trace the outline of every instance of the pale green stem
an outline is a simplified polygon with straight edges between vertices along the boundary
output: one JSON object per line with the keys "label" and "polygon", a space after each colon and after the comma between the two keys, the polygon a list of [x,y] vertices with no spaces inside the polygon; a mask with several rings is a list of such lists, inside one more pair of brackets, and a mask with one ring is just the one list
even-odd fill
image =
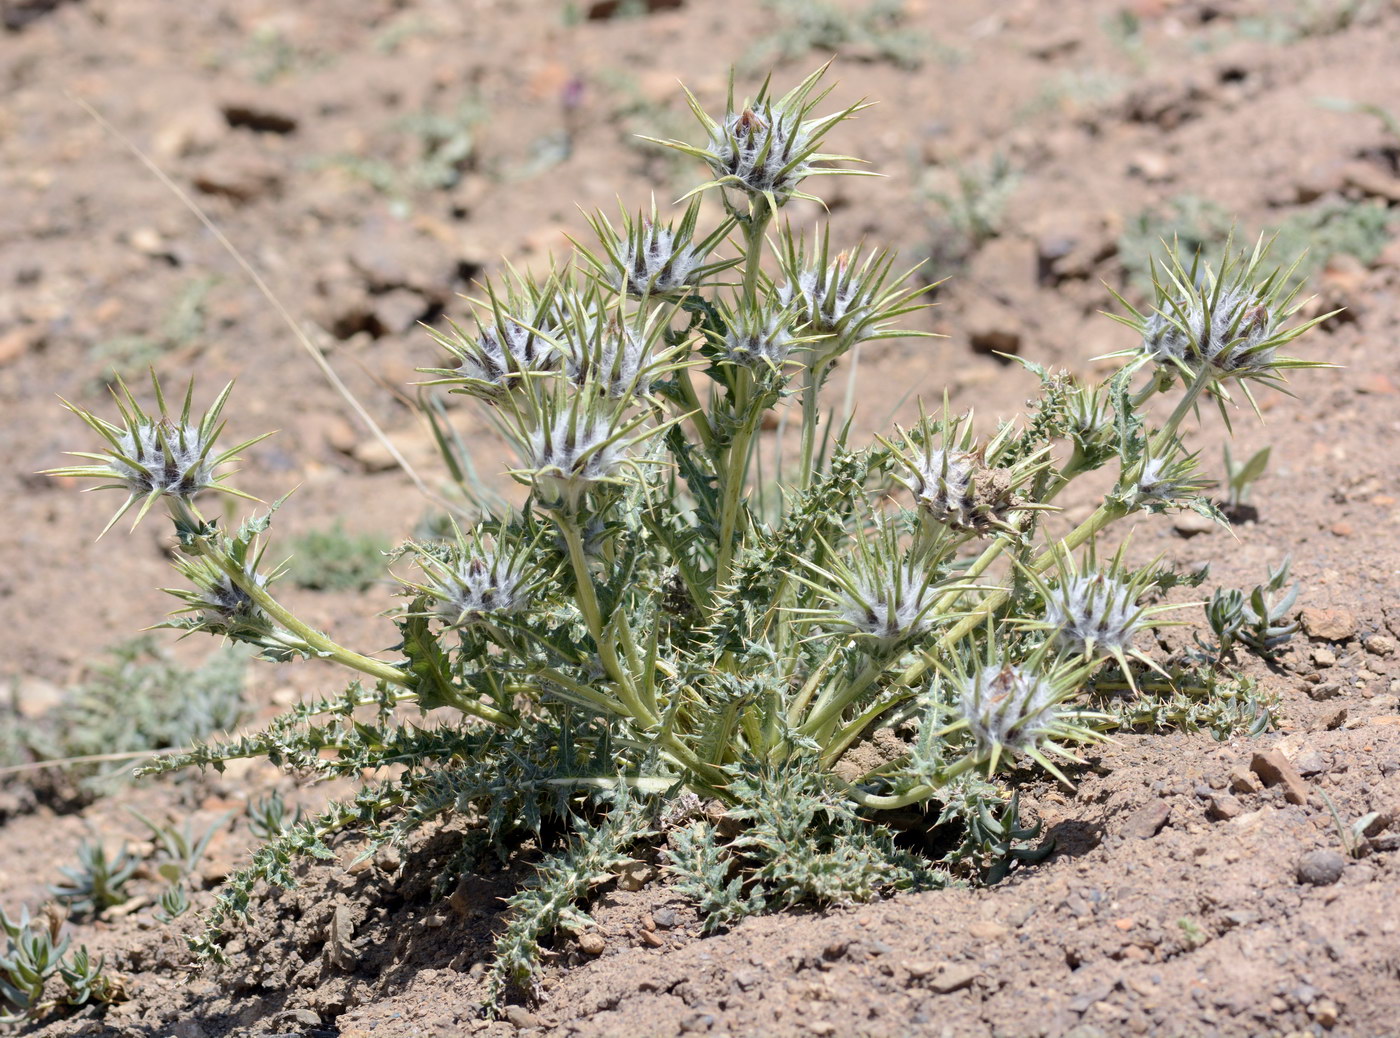
{"label": "pale green stem", "polygon": [[816,441],[816,434],[819,417],[818,399],[821,374],[825,367],[825,363],[805,368],[804,375],[802,430],[801,450],[798,489],[806,490],[810,484],[815,463]]}
{"label": "pale green stem", "polygon": [[824,736],[829,736],[831,728],[838,723],[844,710],[878,679],[890,663],[888,656],[880,656],[871,658],[854,680],[848,685],[833,684],[818,699],[810,715],[799,730],[804,735],[811,736],[821,742]]}
{"label": "pale green stem", "polygon": [[835,763],[854,742],[858,740],[870,725],[878,718],[897,705],[914,697],[914,691],[907,691],[892,698],[883,700],[872,705],[851,722],[836,732],[823,752],[822,763],[828,767]]}
{"label": "pale green stem", "polygon": [[[596,647],[599,659],[609,677],[616,683],[620,700],[634,720],[648,728],[653,727],[658,720],[637,695],[631,676],[623,666],[610,639],[605,636],[605,625],[584,550],[579,529],[571,518],[560,518],[557,524],[565,539],[578,590],[578,603]],[[619,616],[619,621],[625,628],[626,618]]]}
{"label": "pale green stem", "polygon": [[200,552],[216,564],[243,593],[273,621],[305,644],[314,654],[388,683],[411,688],[416,682],[410,673],[379,660],[363,655],[338,644],[326,635],[305,624],[273,598],[254,578],[218,550]]}
{"label": "pale green stem", "polygon": [[848,787],[845,791],[846,795],[859,806],[871,810],[894,810],[925,801],[955,778],[975,767],[977,762],[966,756],[938,774],[936,784],[930,783],[922,784],[902,794],[890,796],[879,796],[863,792],[853,786]]}
{"label": "pale green stem", "polygon": [[733,560],[737,552],[739,533],[739,519],[755,437],[761,421],[761,413],[747,413],[752,387],[752,374],[745,369],[736,373],[737,382],[734,402],[736,413],[744,416],[728,450],[724,478],[724,493],[721,505],[721,518],[714,586],[718,589],[726,584],[730,576]]}

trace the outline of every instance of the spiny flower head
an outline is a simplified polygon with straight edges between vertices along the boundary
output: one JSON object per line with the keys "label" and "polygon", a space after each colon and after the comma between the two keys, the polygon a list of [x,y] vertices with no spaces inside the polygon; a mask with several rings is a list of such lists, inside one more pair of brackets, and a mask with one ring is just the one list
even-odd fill
{"label": "spiny flower head", "polygon": [[502,428],[520,454],[522,465],[510,474],[533,490],[538,507],[575,515],[590,491],[626,482],[627,473],[640,463],[630,451],[665,427],[652,424],[651,412],[630,413],[631,399],[612,399],[598,383],[589,380],[577,389],[565,382],[548,388],[534,388],[514,409]]}
{"label": "spiny flower head", "polygon": [[1054,628],[1056,644],[1073,655],[1092,655],[1099,649],[1115,655],[1129,651],[1137,634],[1147,625],[1142,623],[1143,608],[1138,605],[1132,589],[1109,572],[1067,573],[1046,597],[1044,622]]}
{"label": "spiny flower head", "polygon": [[975,670],[960,683],[958,705],[973,737],[976,757],[986,761],[1002,753],[1022,754],[1033,748],[1052,731],[1062,697],[1052,682],[1032,668],[1006,663],[983,666]]}
{"label": "spiny flower head", "polygon": [[901,444],[880,439],[900,463],[893,477],[913,494],[920,513],[937,524],[955,531],[982,533],[1006,527],[1011,511],[1044,507],[1017,499],[1014,491],[1049,464],[1048,446],[1013,462],[1009,455],[1014,430],[1010,424],[1003,424],[991,439],[977,447],[971,412],[955,417],[949,414],[946,400],[942,419],[936,420],[923,416],[910,433],[900,430]]}
{"label": "spiny flower head", "polygon": [[804,610],[810,621],[830,630],[843,631],[883,652],[914,640],[931,630],[935,619],[931,612],[940,588],[935,587],[939,572],[922,554],[910,554],[900,543],[898,528],[892,522],[877,520],[869,536],[858,536],[848,553],[826,552],[830,560],[824,567],[802,558],[796,560],[815,575],[814,579],[798,574],[797,578],[818,592],[829,603],[824,609]]}
{"label": "spiny flower head", "polygon": [[1197,453],[1179,454],[1180,444],[1174,441],[1161,454],[1145,456],[1135,483],[1126,495],[1134,507],[1140,507],[1152,512],[1160,512],[1170,507],[1180,507],[1192,504],[1190,499],[1199,495],[1211,486],[1211,482],[1201,476],[1197,461]]}
{"label": "spiny flower head", "polygon": [[824,229],[819,243],[808,253],[806,243],[787,228],[781,236],[779,263],[786,280],[777,290],[780,303],[793,309],[811,341],[807,348],[807,364],[821,368],[859,343],[886,338],[918,336],[924,333],[888,327],[889,321],[924,307],[912,301],[921,289],[908,285],[911,270],[899,276],[893,273],[894,254],[885,248],[861,256],[859,252],[830,254],[829,227]]}
{"label": "spiny flower head", "polygon": [[952,693],[958,720],[941,731],[942,736],[965,728],[973,738],[967,764],[986,765],[988,774],[994,772],[1004,757],[1028,756],[1068,785],[1068,780],[1045,754],[1049,752],[1070,760],[1078,760],[1059,743],[1088,743],[1102,738],[1089,724],[1102,716],[1064,708],[1091,671],[1089,666],[1076,662],[1049,662],[1049,644],[1042,644],[1023,659],[1007,658],[1008,648],[999,644],[989,626],[984,657],[950,668],[938,665]]}
{"label": "spiny flower head", "polygon": [[794,338],[791,329],[792,314],[787,310],[774,307],[750,309],[722,309],[722,333],[711,333],[718,356],[733,364],[751,368],[766,368],[775,372],[781,371],[792,349],[802,341]]}
{"label": "spiny flower head", "polygon": [[446,333],[430,328],[428,333],[458,361],[455,368],[419,369],[440,376],[424,385],[449,385],[452,389],[493,403],[531,377],[546,375],[559,369],[560,355],[554,321],[559,280],[554,275],[538,286],[515,275],[503,299],[489,282],[486,286],[488,300],[476,302],[477,335],[471,336],[452,321]]}
{"label": "spiny flower head", "polygon": [[1089,662],[1109,657],[1115,660],[1131,685],[1134,681],[1129,657],[1160,671],[1160,667],[1134,646],[1139,633],[1164,625],[1159,616],[1185,605],[1141,604],[1146,593],[1158,583],[1161,573],[1155,562],[1133,571],[1123,561],[1126,544],[1121,546],[1107,566],[1100,567],[1092,541],[1078,565],[1067,551],[1056,552],[1056,573],[1050,580],[1033,571],[1025,572],[1045,603],[1043,620],[1021,622],[1021,627],[1049,631],[1050,646],[1065,654]]}
{"label": "spiny flower head", "polygon": [[1233,252],[1233,241],[1227,241],[1218,266],[1204,260],[1198,251],[1187,264],[1175,247],[1169,249],[1164,262],[1153,264],[1154,299],[1150,310],[1144,314],[1117,296],[1129,315],[1111,315],[1142,335],[1137,359],[1156,365],[1166,380],[1178,372],[1187,380],[1206,377],[1222,406],[1228,398],[1223,385],[1231,380],[1239,382],[1248,396],[1250,381],[1282,385],[1285,370],[1318,364],[1279,355],[1279,350],[1332,314],[1323,314],[1290,327],[1287,322],[1304,306],[1294,275],[1301,257],[1286,268],[1266,266],[1271,243],[1261,238],[1252,250]]}
{"label": "spiny flower head", "polygon": [[404,583],[431,600],[433,613],[452,627],[466,627],[490,619],[512,616],[528,609],[541,580],[541,574],[528,562],[529,544],[511,548],[477,528],[467,538],[456,528],[456,544],[446,552],[412,545],[428,580],[427,584]]}
{"label": "spiny flower head", "polygon": [[663,223],[652,200],[650,215],[633,217],[624,211],[621,230],[615,229],[602,213],[590,216],[589,221],[606,255],[599,257],[580,247],[580,254],[613,289],[641,299],[672,296],[686,292],[710,274],[733,265],[738,259],[706,262],[706,257],[721,242],[734,222],[729,218],[702,242],[695,243],[694,236],[699,210],[699,198],[693,198],[677,226]]}
{"label": "spiny flower head", "polygon": [[[189,588],[168,588],[164,590],[186,604],[175,612],[191,615],[175,625],[262,644],[274,630],[274,624],[249,594],[210,558],[179,556],[174,565],[193,586]],[[281,567],[269,573],[259,571],[263,551],[257,550],[251,560],[244,561],[241,568],[248,579],[260,589],[281,575]]]}
{"label": "spiny flower head", "polygon": [[611,304],[594,288],[561,301],[560,317],[565,376],[576,389],[591,385],[611,399],[618,400],[648,396],[657,377],[676,368],[679,349],[665,350],[662,339],[674,311],[670,308],[628,314],[621,299]]}
{"label": "spiny flower head", "polygon": [[214,448],[225,424],[219,419],[233,384],[226,385],[208,411],[196,421],[192,420],[193,379],[190,383],[178,416],[171,413],[157,378],[151,373],[158,411],[152,415],[143,410],[128,387],[119,379],[113,395],[122,418],[121,424],[110,423],[64,400],[65,406],[101,435],[110,444],[102,453],[68,452],[95,464],[46,470],[48,475],[107,480],[94,489],[112,488],[127,491],[127,499],[103,529],[103,534],[139,500],[138,523],[158,498],[168,497],[187,504],[203,491],[213,490],[252,500],[257,499],[224,483],[220,467],[269,434],[256,437],[219,453]]}
{"label": "spiny flower head", "polygon": [[856,161],[848,156],[819,153],[822,139],[834,126],[868,106],[862,100],[829,116],[808,118],[832,89],[816,90],[830,63],[778,99],[771,95],[767,79],[755,97],[736,106],[732,76],[724,118],[716,120],[706,114],[693,95],[686,91],[689,105],[708,135],[706,146],[699,147],[672,140],[647,139],[698,158],[707,164],[714,179],[696,189],[697,193],[711,187],[734,190],[763,201],[774,211],[792,198],[816,199],[797,188],[808,175],[852,174],[864,172],[834,167],[831,162]]}

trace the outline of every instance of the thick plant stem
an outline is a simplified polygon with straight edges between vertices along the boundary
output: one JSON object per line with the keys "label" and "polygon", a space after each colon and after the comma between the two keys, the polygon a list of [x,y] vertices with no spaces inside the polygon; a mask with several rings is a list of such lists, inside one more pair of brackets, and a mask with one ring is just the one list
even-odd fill
{"label": "thick plant stem", "polygon": [[[728,581],[733,559],[737,553],[738,518],[747,480],[754,438],[761,420],[761,414],[751,414],[753,397],[753,375],[746,370],[737,371],[732,403],[734,417],[739,421],[739,428],[727,449],[720,476],[724,484],[722,503],[720,536],[717,551],[714,587],[721,587]],[[742,291],[743,308],[747,314],[758,310],[758,284],[763,251],[764,235],[773,214],[765,198],[759,197],[750,203],[749,215],[744,224],[745,237],[744,276]]]}
{"label": "thick plant stem", "polygon": [[[560,517],[557,524],[565,539],[578,590],[578,603],[590,634],[594,640],[600,662],[611,680],[617,684],[619,698],[635,721],[647,728],[655,727],[658,719],[637,694],[631,674],[623,667],[612,641],[606,634],[606,627],[583,546],[578,525],[569,518]],[[626,617],[618,615],[617,622],[626,625]]]}
{"label": "thick plant stem", "polygon": [[806,490],[810,485],[815,464],[816,440],[816,431],[820,416],[818,404],[819,389],[825,364],[806,368],[802,401],[802,435],[799,477],[797,485],[800,489]]}

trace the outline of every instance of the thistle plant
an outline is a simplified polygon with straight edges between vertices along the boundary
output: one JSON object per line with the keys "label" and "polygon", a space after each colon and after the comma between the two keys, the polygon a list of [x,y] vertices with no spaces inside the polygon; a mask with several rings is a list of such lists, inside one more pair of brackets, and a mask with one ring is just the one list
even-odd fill
{"label": "thistle plant", "polygon": [[[170,625],[252,644],[266,661],[312,658],[354,674],[346,693],[299,705],[267,729],[151,763],[154,772],[262,755],[313,778],[350,778],[359,792],[315,815],[263,827],[267,844],[225,886],[197,948],[216,955],[230,917],[248,909],[259,880],[290,884],[296,855],[329,856],[329,842],[351,828],[382,845],[451,814],[471,820],[457,868],[560,828],[575,835],[548,858],[501,933],[493,991],[529,985],[541,943],[555,927],[585,925],[579,903],[637,843],[665,838],[660,799],[680,791],[727,806],[744,835],[724,841],[704,828],[674,830],[673,861],[688,890],[713,885],[704,910],[716,926],[769,905],[862,898],[894,883],[930,885],[960,874],[994,879],[1035,854],[1013,785],[1038,772],[1069,783],[1081,748],[1120,725],[1199,717],[1226,682],[1217,661],[1160,657],[1146,639],[1178,578],[1163,568],[1128,566],[1126,548],[1103,567],[1095,545],[1124,519],[1190,507],[1216,516],[1185,438],[1202,401],[1224,407],[1306,365],[1283,350],[1322,318],[1296,320],[1301,303],[1263,244],[1216,260],[1166,251],[1150,303],[1118,317],[1133,330],[1118,371],[1096,386],[1026,363],[1041,393],[1025,417],[993,424],[944,408],[863,446],[824,414],[821,392],[832,372],[868,342],[911,335],[920,290],[889,249],[842,241],[778,211],[808,194],[811,178],[859,173],[824,143],[866,106],[861,100],[825,114],[824,67],[781,97],[769,88],[711,118],[693,96],[702,143],[661,142],[703,163],[724,216],[706,233],[694,196],[679,218],[592,219],[599,241],[534,281],[512,270],[473,300],[475,330],[433,335],[447,362],[425,367],[427,386],[471,397],[516,451],[512,507],[497,507],[443,440],[455,499],[471,503],[447,540],[410,543],[400,552],[396,647],[378,655],[360,653],[301,620],[277,598],[263,546],[277,505],[230,531],[198,511],[199,492],[220,489],[217,452],[213,427],[179,441],[185,418],[148,439],[214,461],[157,490],[121,437],[158,421],[130,416],[120,428],[83,413],[112,447],[92,474],[149,503],[163,496],[177,532],[180,612]],[[963,833],[944,860],[910,863],[876,827],[884,811],[922,809]],[[1114,478],[1095,510],[1065,533],[1042,522],[1067,485],[1101,468]],[[1209,723],[1253,727],[1259,714],[1216,708]]]}

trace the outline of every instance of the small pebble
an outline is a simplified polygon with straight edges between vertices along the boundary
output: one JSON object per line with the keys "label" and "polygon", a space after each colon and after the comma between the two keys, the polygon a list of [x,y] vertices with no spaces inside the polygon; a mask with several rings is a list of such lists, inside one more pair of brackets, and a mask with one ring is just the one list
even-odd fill
{"label": "small pebble", "polygon": [[1378,656],[1388,656],[1394,653],[1396,648],[1396,640],[1386,635],[1376,633],[1365,640],[1364,646],[1368,652]]}
{"label": "small pebble", "polygon": [[671,929],[678,925],[679,921],[679,917],[676,911],[671,908],[661,908],[652,913],[656,927],[663,929]]}
{"label": "small pebble", "polygon": [[594,956],[601,955],[606,947],[606,942],[604,937],[596,931],[586,931],[578,936],[578,945],[584,953]]}
{"label": "small pebble", "polygon": [[1296,871],[1299,882],[1317,886],[1325,886],[1333,884],[1340,878],[1345,867],[1345,858],[1337,851],[1325,849],[1308,852],[1299,859]]}

